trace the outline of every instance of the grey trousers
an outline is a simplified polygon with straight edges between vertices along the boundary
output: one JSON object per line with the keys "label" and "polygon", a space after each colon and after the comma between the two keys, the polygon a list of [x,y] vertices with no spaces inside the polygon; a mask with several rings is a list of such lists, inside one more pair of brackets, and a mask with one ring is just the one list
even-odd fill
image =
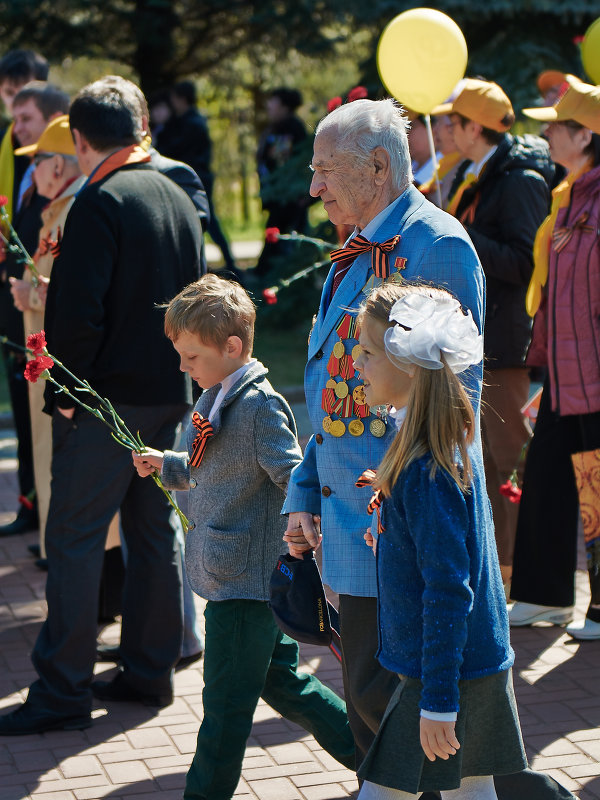
{"label": "grey trousers", "polygon": [[[161,694],[171,689],[173,666],[179,658],[182,639],[182,598],[180,562],[175,543],[175,529],[171,522],[170,506],[152,480],[140,478],[132,467],[131,453],[113,440],[107,427],[85,411],[77,409],[71,421],[54,410],[51,499],[46,534],[48,573],[46,592],[49,613],[33,649],[32,660],[40,678],[29,688],[29,702],[47,711],[64,715],[88,714],[92,708],[91,684],[95,659],[98,594],[108,525],[119,508],[129,558],[123,595],[121,654],[127,680],[142,692]],[[118,406],[116,410],[132,431],[139,431],[145,445],[161,450],[172,446],[177,425],[186,410],[185,405],[148,407]]]}

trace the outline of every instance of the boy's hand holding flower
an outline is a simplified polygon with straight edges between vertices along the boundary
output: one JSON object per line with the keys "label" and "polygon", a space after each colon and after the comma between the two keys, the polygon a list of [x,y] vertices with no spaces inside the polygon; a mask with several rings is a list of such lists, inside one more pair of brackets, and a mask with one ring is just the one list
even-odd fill
{"label": "boy's hand holding flower", "polygon": [[160,472],[162,468],[163,460],[163,453],[151,448],[145,448],[141,454],[132,450],[132,455],[134,466],[140,477],[147,477],[158,470]]}

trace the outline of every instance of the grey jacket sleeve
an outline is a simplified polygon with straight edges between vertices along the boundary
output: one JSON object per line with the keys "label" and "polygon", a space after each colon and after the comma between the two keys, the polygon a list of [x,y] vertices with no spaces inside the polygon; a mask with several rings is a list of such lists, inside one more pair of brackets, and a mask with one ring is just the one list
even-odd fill
{"label": "grey jacket sleeve", "polygon": [[189,457],[187,452],[177,452],[166,450],[163,456],[163,463],[161,473],[161,479],[166,489],[173,490],[189,490],[190,473],[188,461]]}
{"label": "grey jacket sleeve", "polygon": [[292,469],[302,460],[302,453],[297,439],[295,422],[291,410],[287,407],[276,397],[272,397],[259,408],[256,419],[255,434],[255,449],[257,460],[275,484],[285,492]]}

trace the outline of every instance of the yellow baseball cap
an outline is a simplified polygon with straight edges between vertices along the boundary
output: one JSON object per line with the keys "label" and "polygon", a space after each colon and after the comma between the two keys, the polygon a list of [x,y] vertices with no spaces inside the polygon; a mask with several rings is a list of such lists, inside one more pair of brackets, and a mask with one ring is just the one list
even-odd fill
{"label": "yellow baseball cap", "polygon": [[460,92],[454,101],[445,103],[434,108],[430,114],[436,115],[456,113],[478,123],[484,127],[499,132],[508,131],[514,122],[515,116],[511,102],[500,86],[495,83],[476,79],[465,79]]}
{"label": "yellow baseball cap", "polygon": [[76,155],[75,147],[69,125],[69,115],[62,115],[53,119],[47,126],[41,135],[37,143],[19,148],[14,151],[15,155],[34,155],[38,152],[58,153],[66,155]]}
{"label": "yellow baseball cap", "polygon": [[541,121],[563,121],[572,120],[591,130],[596,134],[600,134],[600,86],[594,86],[583,82],[575,76],[567,74],[565,78],[565,87],[553,106],[523,109],[523,113],[530,118]]}
{"label": "yellow baseball cap", "polygon": [[556,70],[545,70],[538,75],[536,83],[540,93],[543,96],[551,89],[559,86],[566,80],[566,73]]}

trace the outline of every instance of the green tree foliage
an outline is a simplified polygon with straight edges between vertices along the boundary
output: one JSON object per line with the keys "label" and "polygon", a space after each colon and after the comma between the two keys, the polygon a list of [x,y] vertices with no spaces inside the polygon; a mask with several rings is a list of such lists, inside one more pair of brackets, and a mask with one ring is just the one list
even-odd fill
{"label": "green tree foliage", "polygon": [[340,38],[340,23],[351,19],[352,0],[201,0],[40,0],[0,0],[0,34],[5,50],[15,47],[33,47],[53,60],[83,55],[121,61],[137,71],[143,91],[149,92],[182,76],[207,74],[241,52],[265,46],[281,57],[291,48],[312,55],[323,54]]}

